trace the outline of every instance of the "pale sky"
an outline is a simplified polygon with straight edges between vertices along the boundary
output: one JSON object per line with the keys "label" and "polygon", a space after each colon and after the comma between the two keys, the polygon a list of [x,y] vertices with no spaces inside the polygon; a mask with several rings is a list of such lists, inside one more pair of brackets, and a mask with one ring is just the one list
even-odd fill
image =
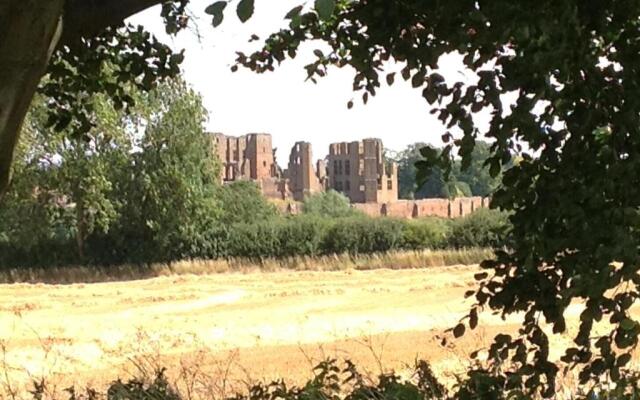
{"label": "pale sky", "polygon": [[[390,88],[384,83],[376,96],[363,106],[360,95],[356,95],[354,108],[348,111],[346,103],[355,96],[351,89],[353,73],[346,69],[333,69],[316,84],[305,80],[306,72],[303,68],[312,58],[313,45],[304,47],[296,59],[286,61],[274,72],[259,75],[242,68],[234,74],[229,70],[235,59],[235,51],[249,52],[262,42],[247,43],[252,32],[263,38],[287,24],[283,17],[290,9],[300,4],[299,0],[257,1],[254,17],[244,24],[240,23],[235,15],[235,3],[229,5],[223,24],[217,28],[211,27],[211,17],[203,13],[204,8],[214,0],[193,0],[189,11],[194,14],[200,39],[195,31],[184,31],[175,38],[167,37],[157,6],[131,18],[129,22],[143,25],[176,50],[185,49],[186,56],[183,66],[185,79],[203,96],[205,107],[210,112],[207,130],[236,136],[254,132],[271,133],[277,152],[278,163],[283,167],[287,163],[290,150],[296,141],[307,141],[313,144],[314,158],[325,158],[330,143],[373,137],[382,139],[386,148],[398,151],[415,142],[440,143],[444,128],[434,115],[429,114],[429,105],[421,96],[421,91],[412,88],[398,76],[394,85]],[[440,64],[440,72],[449,80],[469,80],[468,72],[465,73],[459,56],[444,56]]]}

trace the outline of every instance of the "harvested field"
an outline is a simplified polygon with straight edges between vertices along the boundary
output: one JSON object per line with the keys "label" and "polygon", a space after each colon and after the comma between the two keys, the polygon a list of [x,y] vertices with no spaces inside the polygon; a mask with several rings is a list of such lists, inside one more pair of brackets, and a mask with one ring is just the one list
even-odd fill
{"label": "harvested field", "polygon": [[383,368],[401,371],[417,358],[429,359],[438,371],[460,371],[466,364],[466,354],[489,341],[498,330],[511,330],[515,327],[491,316],[483,317],[480,329],[452,346],[443,349],[435,337],[446,328],[454,325],[470,304],[462,299],[464,292],[473,287],[474,266],[452,266],[425,269],[316,272],[227,273],[223,274],[169,276],[137,281],[63,285],[29,284],[0,285],[0,338],[2,342],[0,390],[24,391],[24,384],[30,379],[46,378],[52,393],[72,384],[102,387],[119,376],[125,378],[145,371],[149,373],[158,365],[170,366],[169,375],[183,383],[197,375],[218,382],[205,389],[220,395],[250,381],[284,377],[299,382],[309,377],[312,365],[326,357],[350,358],[375,375]]}

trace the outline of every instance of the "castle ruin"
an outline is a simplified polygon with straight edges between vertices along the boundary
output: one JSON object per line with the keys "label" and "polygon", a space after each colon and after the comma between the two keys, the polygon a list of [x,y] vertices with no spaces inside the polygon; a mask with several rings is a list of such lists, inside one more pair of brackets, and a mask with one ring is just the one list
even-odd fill
{"label": "castle ruin", "polygon": [[[488,207],[488,199],[478,198],[406,200],[398,200],[398,169],[396,163],[385,160],[383,144],[380,139],[365,139],[361,141],[336,143],[330,145],[329,154],[326,158],[313,162],[312,145],[307,142],[297,142],[291,149],[287,169],[283,170],[277,164],[271,135],[254,133],[238,137],[227,136],[220,133],[213,134],[215,150],[222,164],[220,179],[223,184],[241,180],[255,181],[265,196],[274,199],[303,201],[305,197],[330,189],[336,190],[349,198],[355,208],[370,216],[385,216],[405,218],[417,218],[430,215],[451,218],[467,215],[477,209]],[[288,203],[286,212],[297,213],[296,203]]]}
{"label": "castle ruin", "polygon": [[222,164],[221,173],[221,178],[223,182],[230,182],[238,180],[249,180],[260,181],[266,178],[275,178],[278,174],[274,153],[272,146],[272,139],[270,134],[260,134],[254,133],[239,137],[233,137],[218,133],[213,134],[217,153]]}
{"label": "castle ruin", "polygon": [[359,142],[335,143],[330,145],[330,153],[327,160],[329,187],[344,194],[354,203],[384,203],[398,201],[398,195],[397,165],[393,162],[388,163],[384,156],[382,140],[378,139],[365,139]]}
{"label": "castle ruin", "polygon": [[288,167],[283,174],[284,178],[287,182],[288,190],[295,201],[302,201],[307,196],[324,191],[326,188],[326,166],[323,160],[318,161],[314,170],[312,155],[312,147],[310,143],[306,142],[297,142],[293,147],[290,154]]}

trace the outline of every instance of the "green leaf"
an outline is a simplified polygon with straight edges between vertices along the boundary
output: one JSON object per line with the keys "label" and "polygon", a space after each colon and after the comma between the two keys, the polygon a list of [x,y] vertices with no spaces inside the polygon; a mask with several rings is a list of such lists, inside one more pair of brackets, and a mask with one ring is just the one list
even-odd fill
{"label": "green leaf", "polygon": [[419,71],[415,74],[414,75],[412,79],[412,86],[413,88],[417,88],[423,85],[425,81],[425,78],[426,72],[422,70],[423,71]]}
{"label": "green leaf", "polygon": [[478,273],[474,275],[474,279],[478,281],[486,279],[488,277],[488,273],[486,272],[481,272],[483,273]]}
{"label": "green leaf", "polygon": [[393,84],[395,80],[395,73],[389,73],[386,77],[387,84],[390,86],[393,85]]}
{"label": "green leaf", "polygon": [[423,90],[422,95],[427,101],[430,105],[434,104],[437,101],[438,97],[437,92],[432,87],[428,87]]}
{"label": "green leaf", "polygon": [[333,14],[335,10],[336,6],[336,0],[315,0],[315,9],[319,16],[323,20],[328,20]]}
{"label": "green leaf", "polygon": [[241,22],[245,22],[252,17],[255,8],[254,5],[254,0],[241,0],[238,5],[236,11],[239,18]]}
{"label": "green leaf", "polygon": [[218,1],[208,6],[205,10],[205,14],[206,13],[213,16],[212,26],[217,27],[223,22],[224,15],[224,11],[227,5],[228,5],[227,1]]}
{"label": "green leaf", "polygon": [[469,318],[469,326],[471,329],[475,329],[477,327],[478,321],[478,317],[477,310],[478,309],[474,308],[470,311]]}
{"label": "green leaf", "polygon": [[455,338],[458,338],[464,335],[465,331],[465,326],[461,323],[460,322],[453,330],[453,334]]}
{"label": "green leaf", "polygon": [[631,319],[627,318],[620,322],[620,327],[626,331],[628,331],[632,330],[636,326],[636,322]]}
{"label": "green leaf", "polygon": [[285,16],[285,19],[289,19],[291,20],[297,17],[299,17],[301,12],[303,8],[303,5],[298,5],[300,6],[295,7],[288,12]]}

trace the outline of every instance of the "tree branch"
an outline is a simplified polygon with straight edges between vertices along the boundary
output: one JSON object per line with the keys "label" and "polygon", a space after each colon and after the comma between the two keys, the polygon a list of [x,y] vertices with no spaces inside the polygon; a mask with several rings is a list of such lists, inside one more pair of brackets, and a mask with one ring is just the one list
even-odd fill
{"label": "tree branch", "polygon": [[67,0],[65,3],[64,14],[64,30],[59,44],[69,45],[83,37],[91,37],[108,27],[120,24],[127,18],[150,7],[163,3],[166,0]]}

